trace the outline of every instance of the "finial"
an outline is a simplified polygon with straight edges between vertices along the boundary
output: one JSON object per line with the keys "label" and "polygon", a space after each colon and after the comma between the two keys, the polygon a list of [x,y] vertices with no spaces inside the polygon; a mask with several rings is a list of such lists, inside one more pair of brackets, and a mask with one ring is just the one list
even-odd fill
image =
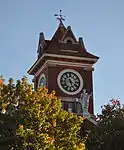
{"label": "finial", "polygon": [[63,23],[61,22],[66,20],[64,19],[65,17],[66,16],[62,15],[62,10],[60,10],[60,14],[55,14],[54,16],[58,17],[57,18],[58,21],[59,19],[60,23]]}

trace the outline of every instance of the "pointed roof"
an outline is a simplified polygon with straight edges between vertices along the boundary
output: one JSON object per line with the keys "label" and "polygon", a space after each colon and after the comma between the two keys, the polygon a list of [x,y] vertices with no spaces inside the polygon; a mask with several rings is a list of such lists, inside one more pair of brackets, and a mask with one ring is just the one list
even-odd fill
{"label": "pointed roof", "polygon": [[[71,29],[71,26],[68,26],[66,30],[66,28],[62,22],[63,21],[61,21],[56,31],[51,40],[49,45],[45,51],[45,53],[54,54],[64,55],[69,55],[81,57],[86,57],[98,59],[98,57],[88,52],[87,51],[85,48],[82,38],[79,38],[79,41],[76,40],[76,38],[73,33]],[[75,42],[70,45],[66,43],[68,42],[64,41],[69,38],[71,39]],[[68,50],[72,51],[72,54],[71,52],[68,54]],[[77,51],[77,53],[73,53],[73,51]],[[83,48],[81,43],[81,42],[83,43]]]}
{"label": "pointed roof", "polygon": [[[38,70],[38,66],[40,66],[41,62],[46,60],[45,56],[48,58],[47,56],[49,56],[52,58],[50,59],[56,59],[51,57],[56,57],[55,56],[60,58],[61,57],[73,57],[75,59],[79,59],[83,60],[84,59],[88,61],[92,64],[96,63],[96,61],[100,58],[88,52],[85,47],[83,40],[83,38],[79,37],[79,40],[76,40],[76,38],[73,33],[70,26],[67,27],[67,30],[66,28],[62,22],[61,20],[60,23],[56,31],[51,40],[45,40],[44,38],[45,46],[38,58],[31,68],[30,68],[28,72],[29,74],[33,74]],[[69,44],[68,41],[68,40],[70,41],[71,40],[73,42]]]}
{"label": "pointed roof", "polygon": [[57,30],[56,31],[52,38],[51,42],[54,41],[60,42],[59,41],[60,39],[61,41],[61,39],[65,33],[66,31],[67,30],[62,22],[60,22],[60,23]]}

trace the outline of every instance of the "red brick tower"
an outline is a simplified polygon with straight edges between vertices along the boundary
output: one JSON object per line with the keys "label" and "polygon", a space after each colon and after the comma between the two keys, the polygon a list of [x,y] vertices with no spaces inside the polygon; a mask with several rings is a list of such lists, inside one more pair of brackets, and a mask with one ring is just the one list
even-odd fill
{"label": "red brick tower", "polygon": [[[79,98],[81,94],[83,89],[87,89],[87,93],[93,93],[93,79],[92,75],[94,69],[93,65],[96,63],[99,58],[96,56],[92,54],[87,51],[84,45],[83,39],[80,36],[78,40],[77,40],[74,35],[72,31],[71,26],[69,26],[66,28],[63,24],[61,20],[57,30],[56,31],[51,40],[45,40],[43,32],[42,34],[41,32],[39,37],[38,52],[38,57],[36,61],[28,71],[29,75],[34,75],[33,81],[35,86],[35,88],[45,85],[49,92],[53,90],[57,91],[56,92],[56,95],[61,98],[63,106],[63,108],[69,111],[81,114],[82,113],[81,106],[75,102],[76,98]],[[88,110],[91,115],[94,114],[93,99],[93,94],[92,95],[89,100],[89,106]]]}

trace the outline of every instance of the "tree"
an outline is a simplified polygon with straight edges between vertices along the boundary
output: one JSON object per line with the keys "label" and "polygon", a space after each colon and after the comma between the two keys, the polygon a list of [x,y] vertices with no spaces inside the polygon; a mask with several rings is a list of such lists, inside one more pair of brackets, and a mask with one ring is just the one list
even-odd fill
{"label": "tree", "polygon": [[[11,149],[15,149],[36,150],[67,150],[65,149],[71,150],[75,149],[76,150],[82,150],[86,148],[84,143],[86,139],[85,137],[82,137],[80,133],[81,125],[83,121],[82,117],[76,115],[61,109],[61,102],[55,95],[55,90],[48,94],[48,90],[44,87],[33,90],[33,87],[30,83],[29,85],[26,76],[20,81],[19,79],[15,85],[12,79],[10,79],[8,85],[2,84],[0,86],[0,104],[1,114],[0,118],[1,122],[0,127],[4,128],[0,131],[1,139],[2,139],[1,143],[5,143],[5,139],[7,139],[7,143],[11,145]],[[4,125],[7,124],[7,127]],[[10,139],[7,138],[10,137]]]}
{"label": "tree", "polygon": [[121,105],[119,100],[112,99],[108,104],[103,106],[102,108],[102,112],[101,114],[97,116],[97,121],[98,125],[90,132],[87,146],[88,144],[89,149],[96,150],[98,149],[103,150],[111,150],[109,149],[116,150],[124,150],[124,146],[123,142],[124,136],[124,107],[122,106]]}
{"label": "tree", "polygon": [[0,116],[0,149],[4,150],[8,150],[9,149],[9,145],[15,140],[16,130],[16,123],[17,113],[16,102],[14,98],[15,87],[14,87],[13,83],[13,79],[11,79],[10,77],[9,82],[6,86],[4,83],[4,80],[2,76],[0,76],[0,113],[1,111]]}

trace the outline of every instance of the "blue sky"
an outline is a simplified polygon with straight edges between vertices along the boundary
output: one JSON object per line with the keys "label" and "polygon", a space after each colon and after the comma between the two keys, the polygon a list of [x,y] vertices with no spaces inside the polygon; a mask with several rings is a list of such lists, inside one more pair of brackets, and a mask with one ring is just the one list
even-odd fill
{"label": "blue sky", "polygon": [[[88,51],[100,57],[99,61],[95,66],[94,77],[94,97],[95,113],[100,112],[100,106],[108,102],[112,97],[120,98],[122,104],[124,101],[123,87],[124,83],[124,42],[124,0],[106,0],[102,1],[98,0],[80,0],[76,1],[68,0],[52,0],[54,1],[46,0],[23,0],[19,1],[15,0],[6,0],[2,1],[0,1],[0,74],[3,74],[6,81],[10,76],[16,80],[22,78],[22,76],[27,75],[27,70],[29,69],[36,59],[37,53],[36,54],[37,49],[39,33],[43,31],[46,39],[50,39],[58,26],[58,22],[54,16],[61,8],[66,16],[65,26],[71,25],[73,31],[76,37],[82,36],[84,39],[85,45]],[[28,77],[30,82],[32,77]]]}

